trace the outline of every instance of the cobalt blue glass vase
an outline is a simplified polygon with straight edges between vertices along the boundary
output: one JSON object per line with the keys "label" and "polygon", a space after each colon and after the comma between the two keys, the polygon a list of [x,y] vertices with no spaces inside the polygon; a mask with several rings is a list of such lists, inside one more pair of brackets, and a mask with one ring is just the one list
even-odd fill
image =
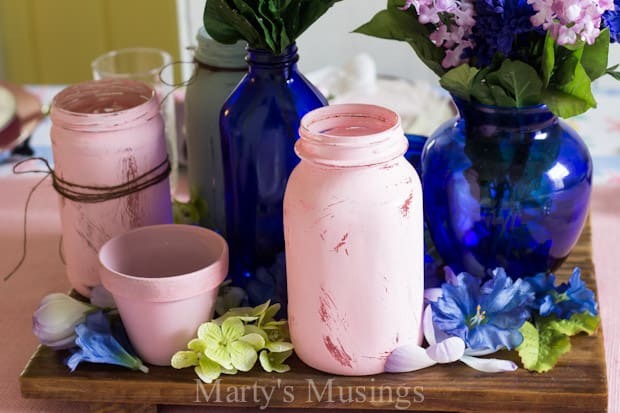
{"label": "cobalt blue glass vase", "polygon": [[579,136],[544,105],[522,108],[511,108],[487,106],[454,98],[460,115],[441,126],[425,145],[422,156],[424,206],[426,222],[437,250],[443,259],[456,273],[464,271],[483,277],[496,267],[504,267],[512,278],[532,275],[556,269],[569,254],[579,237],[586,219],[591,192],[592,162],[586,146]]}
{"label": "cobalt blue glass vase", "polygon": [[248,72],[224,104],[220,116],[227,219],[227,239],[230,249],[230,277],[235,285],[243,287],[246,291],[251,305],[257,305],[269,299],[286,305],[286,287],[283,228],[283,197],[288,177],[299,160],[294,151],[294,145],[297,139],[300,120],[307,112],[327,104],[326,98],[299,72],[297,66],[298,56],[296,44],[291,44],[279,55],[263,49],[247,49]]}

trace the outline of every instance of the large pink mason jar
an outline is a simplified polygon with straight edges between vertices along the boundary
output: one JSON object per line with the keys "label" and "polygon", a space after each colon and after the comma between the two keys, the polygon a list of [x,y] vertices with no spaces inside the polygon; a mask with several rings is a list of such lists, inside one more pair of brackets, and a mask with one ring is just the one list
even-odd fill
{"label": "large pink mason jar", "polygon": [[290,331],[296,353],[309,366],[328,373],[344,375],[369,375],[383,372],[387,356],[398,346],[421,342],[421,315],[423,303],[423,244],[422,195],[420,181],[413,167],[403,157],[407,146],[398,115],[388,109],[371,105],[349,104],[324,107],[308,113],[301,121],[300,137],[294,149],[302,160],[290,176],[284,199],[284,219]]}
{"label": "large pink mason jar", "polygon": [[55,171],[59,193],[64,253],[67,273],[71,286],[84,296],[90,296],[91,288],[100,284],[98,251],[105,242],[116,235],[137,227],[156,224],[171,223],[172,217],[169,182],[166,173],[167,153],[163,122],[154,90],[143,83],[131,80],[98,80],[68,86],[53,99],[51,111],[52,128],[51,134]]}

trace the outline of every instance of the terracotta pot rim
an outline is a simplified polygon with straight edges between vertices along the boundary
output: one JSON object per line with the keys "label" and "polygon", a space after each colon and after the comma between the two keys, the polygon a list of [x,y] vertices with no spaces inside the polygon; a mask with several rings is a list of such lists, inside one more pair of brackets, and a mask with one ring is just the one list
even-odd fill
{"label": "terracotta pot rim", "polygon": [[[226,276],[228,269],[228,245],[222,236],[208,229],[196,226],[177,224],[161,224],[141,227],[129,231],[112,238],[103,245],[98,254],[101,271],[101,279],[103,284],[112,294],[152,302],[174,301],[190,298],[218,288]],[[144,277],[122,273],[107,264],[110,259],[107,255],[115,243],[144,232],[151,232],[155,235],[161,236],[168,232],[189,234],[187,242],[200,242],[214,244],[219,248],[216,260],[211,260],[208,264],[188,273],[158,277]]]}

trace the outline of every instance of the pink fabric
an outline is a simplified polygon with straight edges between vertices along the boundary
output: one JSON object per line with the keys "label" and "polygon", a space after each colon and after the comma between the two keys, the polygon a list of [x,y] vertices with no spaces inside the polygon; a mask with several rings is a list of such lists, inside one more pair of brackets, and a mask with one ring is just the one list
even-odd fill
{"label": "pink fabric", "polygon": [[[48,179],[33,195],[28,216],[28,254],[22,268],[7,282],[0,282],[0,412],[29,412],[68,413],[85,411],[85,406],[79,403],[57,402],[42,400],[25,400],[20,397],[18,377],[37,345],[37,341],[31,332],[31,316],[41,298],[48,293],[68,291],[69,287],[58,251],[60,228],[57,199]],[[620,404],[620,299],[620,283],[615,272],[620,251],[617,246],[620,239],[620,186],[603,186],[595,188],[591,211],[594,239],[594,258],[596,266],[599,298],[604,328],[609,387],[609,412],[615,412]],[[7,274],[19,260],[22,246],[23,212],[28,192],[41,176],[0,176],[0,276]],[[160,412],[190,412],[205,410],[189,407],[163,407]],[[222,407],[208,410],[216,412],[247,412],[252,410],[247,409]]]}

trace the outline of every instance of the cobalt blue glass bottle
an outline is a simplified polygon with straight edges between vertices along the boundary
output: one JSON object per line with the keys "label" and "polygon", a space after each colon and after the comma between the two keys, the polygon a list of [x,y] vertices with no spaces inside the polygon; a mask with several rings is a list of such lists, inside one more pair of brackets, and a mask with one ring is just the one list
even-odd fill
{"label": "cobalt blue glass bottle", "polygon": [[230,248],[230,276],[235,284],[246,289],[250,304],[255,305],[270,299],[286,305],[286,281],[284,263],[283,212],[282,203],[288,177],[299,160],[294,151],[294,145],[297,139],[300,120],[307,112],[327,104],[326,98],[297,70],[298,52],[294,43],[286,47],[279,56],[268,50],[247,48],[248,72],[224,104],[220,117],[227,216],[227,238]]}
{"label": "cobalt blue glass bottle", "polygon": [[511,108],[487,106],[454,98],[460,113],[457,118],[442,125],[425,145],[422,157],[424,204],[426,222],[437,250],[447,265],[451,266],[455,272],[466,271],[479,276],[489,276],[489,270],[503,266],[513,278],[531,275],[556,269],[568,255],[580,236],[587,214],[591,191],[592,163],[587,147],[575,132],[543,105],[524,108]]}

